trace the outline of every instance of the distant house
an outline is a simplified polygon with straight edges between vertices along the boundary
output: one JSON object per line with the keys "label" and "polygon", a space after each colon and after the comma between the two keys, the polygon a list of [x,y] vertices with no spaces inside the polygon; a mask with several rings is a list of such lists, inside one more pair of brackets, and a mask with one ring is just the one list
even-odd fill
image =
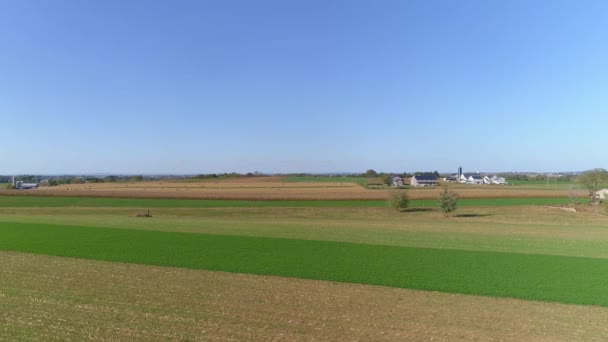
{"label": "distant house", "polygon": [[458,167],[458,174],[453,174],[446,178],[447,181],[453,181],[458,182],[464,184],[490,184],[503,185],[507,184],[507,183],[504,177],[500,177],[496,175],[488,175],[482,176],[479,172],[475,173],[462,173],[462,167]]}
{"label": "distant house", "polygon": [[500,177],[495,175],[490,178],[491,184],[503,185],[507,184],[507,183],[504,177]]}
{"label": "distant house", "polygon": [[483,184],[484,182],[483,177],[478,173],[465,173],[461,176],[463,176],[465,180],[464,182],[468,184]]}
{"label": "distant house", "polygon": [[460,180],[458,174],[452,174],[447,177],[445,177],[445,181],[452,182],[459,182]]}
{"label": "distant house", "polygon": [[608,189],[604,189],[597,191],[595,194],[595,198],[600,202],[604,202],[604,201],[608,195]]}
{"label": "distant house", "polygon": [[392,178],[391,176],[392,184],[390,184],[394,187],[399,187],[403,186],[404,182],[403,183],[403,178],[399,176],[393,176]]}
{"label": "distant house", "polygon": [[433,186],[437,185],[438,181],[436,176],[434,175],[416,175],[418,176],[413,176],[410,181],[411,185],[416,187],[425,186]]}
{"label": "distant house", "polygon": [[36,183],[25,183],[22,181],[16,181],[15,184],[16,184],[14,188],[17,189],[35,189],[39,187],[40,186]]}
{"label": "distant house", "polygon": [[506,181],[504,177],[499,177],[495,175],[491,176],[486,175],[486,176],[483,177],[483,184],[487,184],[502,185],[506,184]]}

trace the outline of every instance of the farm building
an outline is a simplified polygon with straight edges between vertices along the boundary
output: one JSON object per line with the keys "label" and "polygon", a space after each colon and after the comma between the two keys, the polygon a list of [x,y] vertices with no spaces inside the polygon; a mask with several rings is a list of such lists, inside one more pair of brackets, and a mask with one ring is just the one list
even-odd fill
{"label": "farm building", "polygon": [[483,178],[478,174],[471,174],[467,179],[468,183],[473,184],[483,184]]}
{"label": "farm building", "polygon": [[505,178],[494,175],[491,176],[489,175],[482,176],[479,172],[475,173],[462,173],[462,167],[458,167],[458,174],[453,174],[445,179],[449,181],[453,181],[465,184],[495,184],[502,185],[507,184]]}
{"label": "farm building", "polygon": [[418,176],[413,176],[410,181],[410,184],[417,187],[422,186],[433,186],[437,185],[437,177],[434,175],[416,175]]}
{"label": "farm building", "polygon": [[494,176],[490,178],[493,185],[494,184],[503,185],[507,184],[506,179],[504,177],[500,177],[495,175]]}
{"label": "farm building", "polygon": [[37,188],[40,186],[36,183],[25,183],[22,181],[17,181],[15,177],[12,177],[12,184],[14,189],[32,189]]}
{"label": "farm building", "polygon": [[603,189],[596,192],[595,195],[596,200],[599,200],[599,202],[604,202],[604,201],[608,195],[608,189]]}
{"label": "farm building", "polygon": [[491,176],[484,176],[483,179],[483,183],[486,184],[505,185],[506,183],[506,181],[504,177],[500,177],[495,175]]}
{"label": "farm building", "polygon": [[478,173],[462,173],[460,177],[460,183],[473,184],[483,184],[484,180],[482,176]]}
{"label": "farm building", "polygon": [[392,178],[391,176],[392,186],[395,187],[399,187],[403,186],[404,182],[403,183],[403,178],[399,176],[393,176]]}

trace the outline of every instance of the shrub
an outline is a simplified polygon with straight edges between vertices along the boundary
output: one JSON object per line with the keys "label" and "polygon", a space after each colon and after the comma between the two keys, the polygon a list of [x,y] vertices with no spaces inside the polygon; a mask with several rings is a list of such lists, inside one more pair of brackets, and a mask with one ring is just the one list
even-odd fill
{"label": "shrub", "polygon": [[382,183],[389,186],[392,184],[392,177],[388,174],[382,174],[380,178]]}
{"label": "shrub", "polygon": [[399,211],[408,207],[409,203],[409,198],[406,192],[392,192],[391,197],[389,201],[390,206],[396,210]]}
{"label": "shrub", "polygon": [[441,210],[444,214],[446,216],[450,213],[455,211],[457,207],[457,205],[458,195],[454,192],[450,191],[446,188],[444,188],[444,191],[440,194],[439,201],[440,208]]}

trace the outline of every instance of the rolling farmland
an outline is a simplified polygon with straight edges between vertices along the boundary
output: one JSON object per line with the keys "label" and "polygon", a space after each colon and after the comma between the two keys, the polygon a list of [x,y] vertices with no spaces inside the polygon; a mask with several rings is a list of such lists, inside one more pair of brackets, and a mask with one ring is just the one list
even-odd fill
{"label": "rolling farmland", "polygon": [[[462,198],[457,213],[447,218],[438,211],[436,199],[413,198],[408,209],[399,212],[389,208],[386,199],[342,200],[269,200],[166,198],[139,198],[141,183],[124,183],[126,197],[31,196],[52,191],[21,192],[28,196],[0,196],[0,305],[13,308],[0,315],[0,337],[32,339],[42,336],[63,339],[93,336],[97,339],[330,339],[349,338],[397,340],[415,336],[442,336],[445,340],[460,336],[487,339],[535,340],[544,339],[601,339],[607,335],[608,295],[604,285],[608,280],[608,217],[601,207],[591,207],[560,196]],[[320,189],[318,183],[302,182],[313,187],[292,188],[332,193],[339,182]],[[66,321],[59,325],[47,312],[61,312]],[[545,325],[542,330],[530,329],[529,320]],[[226,295],[227,288],[242,292],[236,297]],[[152,218],[135,217],[149,208]],[[477,317],[474,321],[458,321],[461,315]],[[471,193],[483,191],[496,194],[494,189],[470,189]],[[208,182],[191,182],[195,191]],[[352,183],[344,187],[372,192]],[[61,308],[74,305],[78,315]],[[227,189],[240,189],[235,182],[229,182]],[[433,189],[420,189],[419,194],[431,194]],[[276,180],[255,181],[273,186]],[[514,329],[510,334],[497,321]],[[516,188],[502,191],[520,193]],[[253,313],[263,309],[260,317]]]}
{"label": "rolling farmland", "polygon": [[0,250],[152,265],[182,267],[220,271],[335,281],[457,293],[561,302],[565,303],[608,306],[608,293],[604,286],[608,279],[608,262],[602,259],[558,256],[403,247],[321,241],[234,236],[72,226],[58,226],[43,224],[1,223],[0,228]]}
{"label": "rolling farmland", "polygon": [[[125,183],[105,183],[73,184],[50,187],[43,187],[32,193],[0,189],[0,195],[24,195],[86,197],[181,199],[265,200],[385,200],[389,195],[389,189],[368,189],[361,185],[363,178],[351,177],[342,177],[350,182],[335,181],[338,177],[246,177],[239,179],[230,178],[218,180],[213,179],[181,181],[152,181]],[[447,184],[458,193],[461,198],[560,198],[565,199],[575,197],[583,198],[587,196],[587,192],[577,187],[544,188],[540,186],[519,185],[515,186],[480,186],[456,184]],[[436,199],[441,190],[432,188],[415,188],[408,190],[411,199]]]}

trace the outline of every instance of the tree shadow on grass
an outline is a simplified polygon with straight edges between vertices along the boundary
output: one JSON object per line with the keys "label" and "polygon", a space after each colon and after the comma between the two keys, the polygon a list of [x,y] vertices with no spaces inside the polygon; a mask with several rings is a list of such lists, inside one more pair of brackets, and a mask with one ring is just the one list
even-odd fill
{"label": "tree shadow on grass", "polygon": [[454,215],[454,217],[462,217],[466,218],[471,217],[484,217],[491,216],[491,214],[480,214],[470,213],[468,214],[462,214]]}
{"label": "tree shadow on grass", "polygon": [[427,212],[434,211],[434,209],[432,208],[408,208],[406,209],[402,209],[401,212]]}

